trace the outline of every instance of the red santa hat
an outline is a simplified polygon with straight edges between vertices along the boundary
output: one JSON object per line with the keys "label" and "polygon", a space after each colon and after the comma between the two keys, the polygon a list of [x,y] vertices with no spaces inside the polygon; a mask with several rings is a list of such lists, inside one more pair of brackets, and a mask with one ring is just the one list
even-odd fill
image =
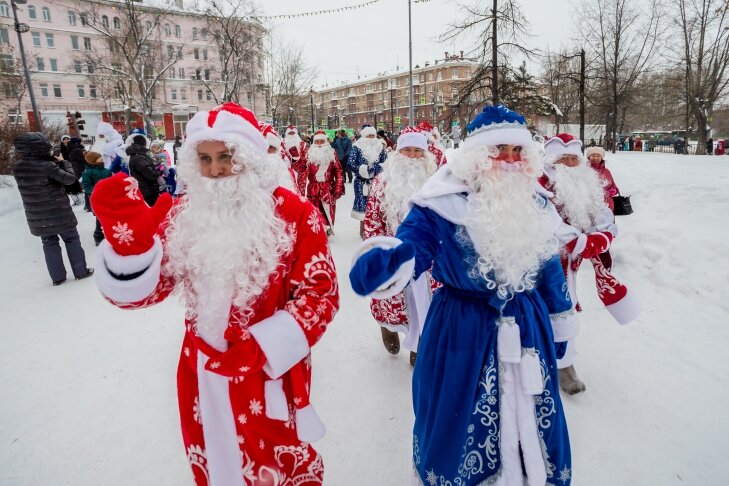
{"label": "red santa hat", "polygon": [[265,153],[267,149],[267,143],[259,129],[259,123],[251,111],[235,103],[227,102],[210,111],[197,112],[187,124],[185,143],[190,146],[194,146],[203,141],[219,141],[228,142],[241,140],[255,149]]}
{"label": "red santa hat", "polygon": [[432,143],[434,140],[433,132],[434,128],[428,121],[422,121],[417,125],[417,129],[426,136],[427,140]]}
{"label": "red santa hat", "polygon": [[325,132],[323,130],[319,130],[314,134],[313,139],[314,141],[318,140],[322,140],[326,141],[327,140],[327,136]]}
{"label": "red santa hat", "polygon": [[293,125],[289,125],[287,128],[286,133],[287,134],[292,131],[296,133],[298,136],[298,131],[297,127]]}
{"label": "red santa hat", "polygon": [[403,148],[410,147],[418,148],[427,152],[428,148],[426,135],[421,131],[411,127],[407,127],[401,131],[397,141],[396,147],[398,151]]}
{"label": "red santa hat", "polygon": [[264,122],[260,122],[259,127],[261,133],[270,147],[281,148],[282,139],[279,134],[272,125],[268,124]]}
{"label": "red santa hat", "polygon": [[564,133],[560,133],[549,139],[545,144],[545,149],[546,155],[550,156],[573,155],[582,156],[582,143],[580,140],[569,134]]}

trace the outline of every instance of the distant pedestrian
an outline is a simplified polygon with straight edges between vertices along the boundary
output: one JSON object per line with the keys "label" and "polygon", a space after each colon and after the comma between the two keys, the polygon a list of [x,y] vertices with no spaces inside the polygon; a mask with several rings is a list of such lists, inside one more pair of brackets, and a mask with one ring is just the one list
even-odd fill
{"label": "distant pedestrian", "polygon": [[343,170],[344,174],[344,182],[349,182],[350,184],[353,180],[353,173],[347,162],[352,148],[352,143],[347,135],[346,131],[342,129],[337,132],[337,137],[334,142],[334,147]]}
{"label": "distant pedestrian", "polygon": [[158,178],[158,174],[153,160],[150,156],[146,147],[147,139],[142,135],[134,135],[133,142],[126,150],[130,158],[129,167],[131,176],[137,180],[139,189],[146,203],[150,206],[154,205],[160,193]]}
{"label": "distant pedestrian", "polygon": [[180,136],[178,135],[176,136],[175,137],[175,141],[173,145],[173,155],[174,159],[171,163],[176,165],[178,161],[178,151],[182,144],[182,140]]}
{"label": "distant pedestrian", "polygon": [[[82,176],[82,185],[87,198],[90,198],[94,188],[99,181],[112,176],[111,170],[105,169],[102,155],[97,152],[88,152],[85,154],[86,168]],[[104,239],[104,235],[98,218],[96,218],[96,226],[93,235],[94,241],[97,247]]]}
{"label": "distant pedestrian", "polygon": [[51,141],[41,132],[26,132],[17,136],[14,141],[15,152],[20,158],[13,165],[13,171],[24,207],[27,221],[31,234],[41,237],[46,265],[53,285],[59,285],[66,281],[66,272],[59,242],[59,237],[63,240],[75,279],[83,279],[93,274],[93,270],[87,267],[84,253],[77,228],[77,221],[63,186],[68,185],[75,181],[76,177],[69,162],[63,160],[60,156],[55,158],[51,155]]}
{"label": "distant pedestrian", "polygon": [[709,155],[713,155],[713,151],[714,147],[713,138],[709,138],[706,142],[706,154]]}

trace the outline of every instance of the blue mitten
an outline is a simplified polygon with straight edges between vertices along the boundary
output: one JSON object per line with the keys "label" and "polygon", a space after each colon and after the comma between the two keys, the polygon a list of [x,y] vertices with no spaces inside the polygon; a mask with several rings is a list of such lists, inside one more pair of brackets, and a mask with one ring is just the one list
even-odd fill
{"label": "blue mitten", "polygon": [[[398,272],[403,264],[414,258],[415,254],[415,247],[410,243],[404,242],[394,248],[386,249],[376,247],[357,258],[349,274],[350,282],[355,293],[362,296],[366,296],[371,294],[387,284],[395,284],[398,280]],[[407,275],[408,279],[413,275]]]}

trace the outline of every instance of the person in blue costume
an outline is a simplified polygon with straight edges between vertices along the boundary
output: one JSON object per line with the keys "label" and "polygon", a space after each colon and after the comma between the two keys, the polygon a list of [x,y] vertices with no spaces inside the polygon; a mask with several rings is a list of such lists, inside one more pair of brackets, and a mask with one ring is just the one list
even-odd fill
{"label": "person in blue costume", "polygon": [[365,213],[371,182],[382,170],[382,165],[386,159],[385,146],[381,140],[377,138],[377,133],[374,127],[364,126],[360,133],[360,137],[353,145],[348,161],[348,165],[355,175],[353,186],[355,191],[352,213],[352,217],[360,221],[360,236],[363,237]]}
{"label": "person in blue costume", "polygon": [[560,261],[554,232],[562,221],[537,180],[542,171],[540,151],[526,127],[524,117],[502,106],[487,106],[468,126],[470,134],[450,164],[441,167],[411,199],[411,210],[390,240],[364,241],[356,251],[350,275],[351,286],[360,295],[378,295],[380,299],[400,291],[429,268],[442,287],[435,292],[425,321],[413,377],[412,389],[415,418],[412,457],[416,484],[464,486],[490,485],[519,486],[569,485],[573,477],[568,432],[559,393],[557,361],[563,354],[566,342],[576,334],[575,318]]}

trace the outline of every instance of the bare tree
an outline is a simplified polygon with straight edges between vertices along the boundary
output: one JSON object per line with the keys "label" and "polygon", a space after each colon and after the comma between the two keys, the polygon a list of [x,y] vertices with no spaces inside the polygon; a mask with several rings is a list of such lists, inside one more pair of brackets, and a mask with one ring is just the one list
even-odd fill
{"label": "bare tree", "polygon": [[[16,113],[16,118],[15,123],[20,124],[22,103],[27,90],[27,84],[21,70],[22,62],[18,56],[14,47],[8,44],[0,44],[0,105],[9,113]],[[33,59],[28,59],[29,69],[35,68]]]}
{"label": "bare tree", "polygon": [[590,77],[593,78],[591,99],[601,110],[607,119],[607,131],[614,141],[617,136],[618,128],[623,126],[631,101],[637,81],[657,63],[657,56],[654,56],[660,35],[660,21],[662,14],[662,2],[658,0],[647,0],[647,5],[628,0],[595,0],[584,4],[578,17],[585,47],[588,57],[592,59]]}
{"label": "bare tree", "polygon": [[121,22],[119,26],[110,24],[108,18],[100,13],[96,4],[78,2],[77,11],[83,22],[96,32],[106,45],[86,50],[87,54],[83,55],[85,62],[94,64],[97,77],[105,75],[117,80],[115,90],[132,103],[126,103],[127,125],[132,104],[136,105],[144,115],[147,133],[154,133],[152,118],[157,95],[157,85],[169,70],[181,59],[183,44],[163,46],[161,34],[161,26],[166,14],[165,10],[155,8],[143,7],[136,0],[122,0],[117,4],[116,13]]}
{"label": "bare tree", "polygon": [[580,68],[579,61],[572,53],[565,48],[556,52],[546,52],[541,61],[539,80],[547,95],[559,109],[561,113],[556,116],[556,124],[558,128],[561,123],[567,124],[572,123],[573,113],[579,108],[579,72]]}
{"label": "bare tree", "polygon": [[[729,11],[726,1],[712,0],[673,0],[677,10],[676,19],[683,42],[683,53],[682,60],[685,67],[685,96],[687,103],[687,112],[693,116],[697,123],[697,154],[705,154],[707,136],[710,129],[709,124],[715,105],[729,90],[729,73],[726,68],[729,61]],[[687,115],[686,126],[687,134],[689,127],[689,118]]]}

